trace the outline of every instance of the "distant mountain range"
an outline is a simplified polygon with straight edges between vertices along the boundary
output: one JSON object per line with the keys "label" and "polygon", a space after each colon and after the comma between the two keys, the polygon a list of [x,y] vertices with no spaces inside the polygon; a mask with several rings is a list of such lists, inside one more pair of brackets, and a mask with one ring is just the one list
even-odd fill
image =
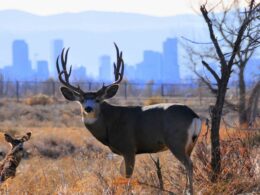
{"label": "distant mountain range", "polygon": [[[28,43],[32,62],[43,59],[49,61],[52,70],[54,67],[51,52],[51,41],[55,39],[63,39],[65,47],[71,47],[71,51],[69,59],[72,64],[79,65],[83,65],[87,67],[87,72],[96,76],[99,63],[98,58],[102,55],[106,54],[112,56],[114,60],[115,52],[113,42],[117,43],[120,49],[124,51],[124,59],[127,64],[134,65],[141,61],[144,50],[149,50],[162,51],[162,43],[168,37],[177,37],[180,41],[184,41],[181,37],[183,36],[193,40],[202,41],[208,41],[208,32],[204,23],[201,17],[196,15],[181,15],[169,17],[156,17],[137,14],[125,13],[95,12],[96,11],[77,13],[66,13],[57,15],[45,16],[39,16],[24,12],[12,10],[0,11],[0,67],[11,64],[11,49],[12,41],[16,39],[23,39]],[[185,53],[182,49],[179,49],[179,60],[181,75],[185,76],[183,72],[187,73],[184,63]]]}
{"label": "distant mountain range", "polygon": [[11,10],[6,11],[0,11],[0,15],[1,31],[25,32],[40,31],[75,30],[79,31],[98,32],[104,33],[105,32],[131,31],[134,30],[144,31],[149,30],[168,30],[172,28],[184,28],[196,26],[197,27],[201,27],[201,18],[195,15],[182,15],[167,17],[157,17],[138,14],[124,13],[108,12],[104,12],[90,11],[78,13],[66,13],[57,15],[43,16],[34,15],[29,13],[19,11]]}

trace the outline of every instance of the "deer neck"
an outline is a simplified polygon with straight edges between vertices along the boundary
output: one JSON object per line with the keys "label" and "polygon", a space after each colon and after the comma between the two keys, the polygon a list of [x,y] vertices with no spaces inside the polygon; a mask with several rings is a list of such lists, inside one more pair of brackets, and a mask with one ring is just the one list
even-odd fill
{"label": "deer neck", "polygon": [[14,151],[16,152],[12,152],[7,155],[4,161],[7,162],[11,163],[9,165],[9,166],[15,168],[18,166],[22,158],[22,156],[21,151]]}
{"label": "deer neck", "polygon": [[[105,102],[102,102],[99,107],[99,108],[95,114],[95,118],[84,118],[84,123],[86,127],[92,134],[95,137],[101,142],[105,145],[109,145],[108,136],[108,132],[110,128],[109,123],[111,116],[110,118],[107,112],[108,108],[109,107],[113,107],[113,106]],[[86,117],[88,117],[87,115]]]}

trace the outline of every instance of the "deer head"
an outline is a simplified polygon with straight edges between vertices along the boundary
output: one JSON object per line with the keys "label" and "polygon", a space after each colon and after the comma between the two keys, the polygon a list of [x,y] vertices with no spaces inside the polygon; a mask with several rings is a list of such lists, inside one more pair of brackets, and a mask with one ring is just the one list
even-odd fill
{"label": "deer head", "polygon": [[[69,80],[72,70],[72,66],[70,66],[69,72],[67,69],[67,61],[69,49],[63,49],[60,57],[59,55],[56,62],[56,65],[60,82],[65,86],[60,87],[61,92],[66,99],[70,101],[76,101],[81,104],[83,116],[88,118],[95,118],[98,112],[100,103],[106,99],[112,98],[117,92],[119,87],[118,83],[119,84],[123,78],[124,68],[124,62],[122,56],[122,52],[120,52],[116,44],[115,45],[117,57],[117,61],[114,65],[114,72],[115,80],[112,84],[108,85],[103,85],[98,91],[84,92],[78,85],[77,87],[72,85]],[[59,61],[59,57],[61,62],[62,70],[60,68]]]}
{"label": "deer head", "polygon": [[28,132],[28,133],[20,138],[14,138],[10,135],[8,134],[4,134],[5,139],[11,146],[11,152],[10,150],[9,154],[12,154],[16,156],[16,157],[20,157],[20,158],[22,157],[24,153],[23,148],[23,143],[29,140],[31,136],[31,132]]}

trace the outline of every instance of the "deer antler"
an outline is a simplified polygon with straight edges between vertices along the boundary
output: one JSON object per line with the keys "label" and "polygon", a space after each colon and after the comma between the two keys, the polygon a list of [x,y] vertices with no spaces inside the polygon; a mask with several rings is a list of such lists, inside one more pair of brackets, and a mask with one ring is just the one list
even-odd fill
{"label": "deer antler", "polygon": [[[56,64],[57,70],[59,75],[58,76],[61,83],[65,86],[72,90],[80,95],[84,95],[84,92],[80,89],[79,85],[78,87],[76,87],[70,84],[69,79],[70,76],[72,71],[72,67],[71,65],[68,73],[67,68],[67,60],[68,56],[69,48],[66,50],[65,55],[64,57],[64,53],[65,49],[64,47],[61,54],[62,55],[57,57]],[[62,70],[60,70],[59,59],[60,57],[61,59]]]}
{"label": "deer antler", "polygon": [[115,81],[111,84],[106,86],[103,84],[102,88],[96,93],[100,94],[103,94],[107,87],[108,88],[110,86],[118,84],[122,81],[124,72],[124,62],[122,56],[122,51],[120,52],[118,47],[115,42],[114,44],[116,49],[117,61],[118,62],[114,62],[114,75]]}
{"label": "deer antler", "polygon": [[116,48],[117,58],[117,63],[114,62],[114,71],[115,81],[112,85],[120,83],[123,78],[124,70],[124,62],[122,56],[122,50],[120,53],[118,47],[115,42],[114,44]]}

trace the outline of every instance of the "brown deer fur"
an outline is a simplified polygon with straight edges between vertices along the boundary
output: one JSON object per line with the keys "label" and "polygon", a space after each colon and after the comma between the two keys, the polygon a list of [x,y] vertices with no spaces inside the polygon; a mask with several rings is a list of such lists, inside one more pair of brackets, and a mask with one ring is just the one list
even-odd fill
{"label": "brown deer fur", "polygon": [[0,180],[1,184],[3,182],[10,177],[14,177],[16,172],[16,168],[17,168],[24,154],[23,143],[29,140],[31,136],[31,132],[28,132],[28,133],[20,138],[14,138],[10,135],[8,134],[4,134],[5,138],[6,141],[11,145],[11,149],[9,153],[8,153],[3,161],[0,166]]}

